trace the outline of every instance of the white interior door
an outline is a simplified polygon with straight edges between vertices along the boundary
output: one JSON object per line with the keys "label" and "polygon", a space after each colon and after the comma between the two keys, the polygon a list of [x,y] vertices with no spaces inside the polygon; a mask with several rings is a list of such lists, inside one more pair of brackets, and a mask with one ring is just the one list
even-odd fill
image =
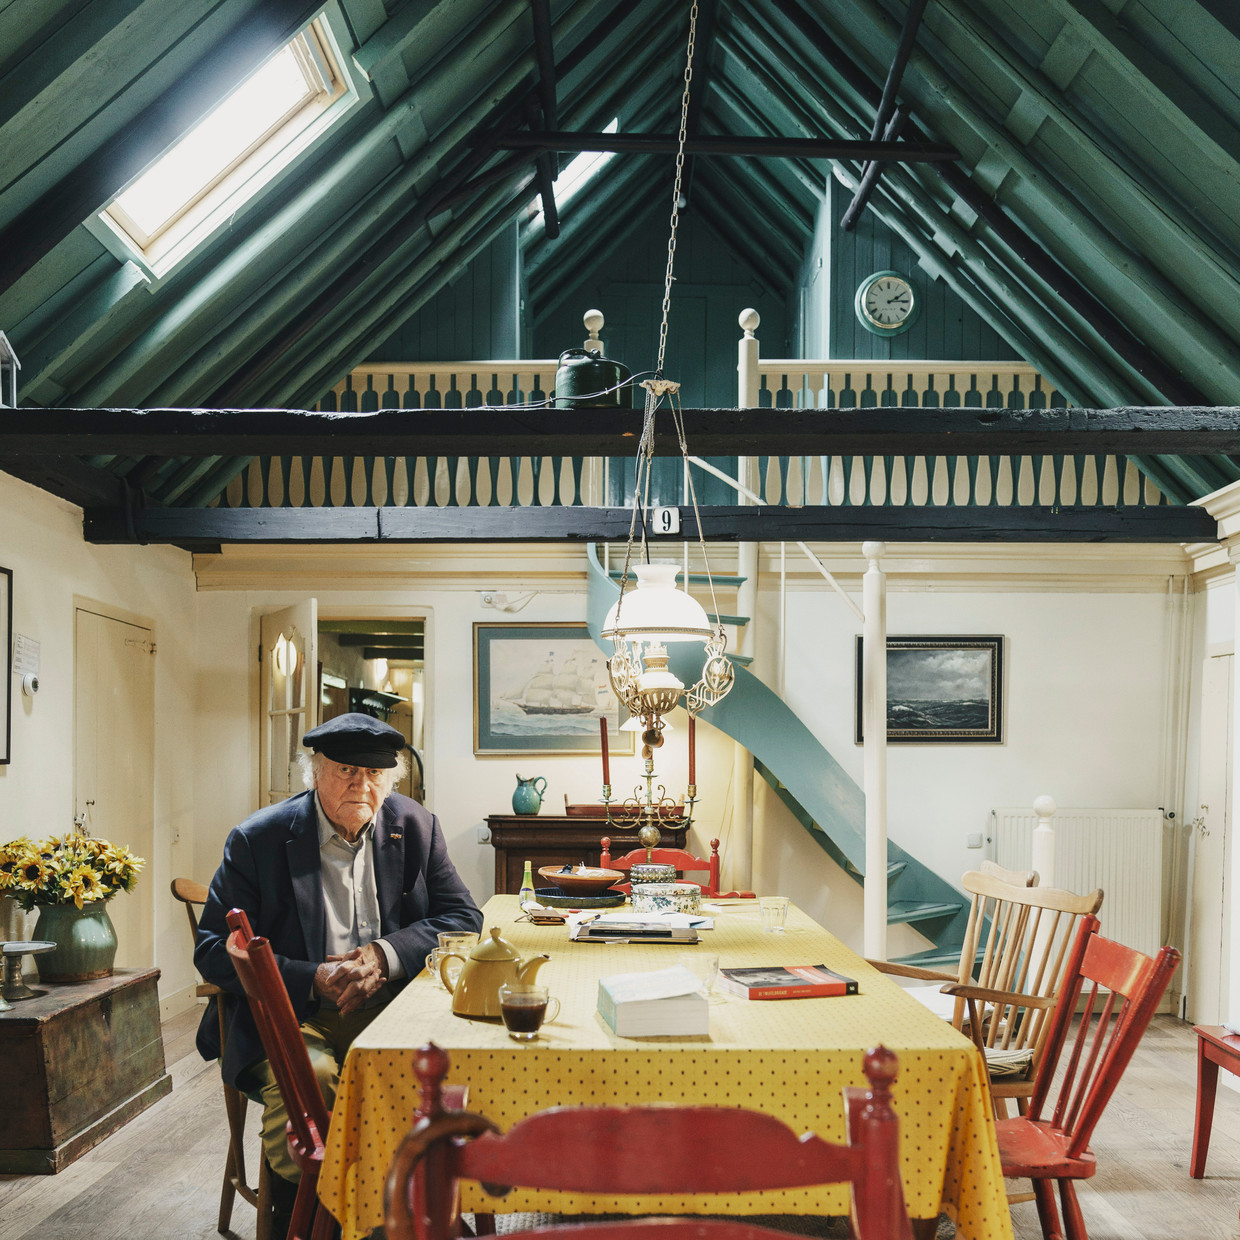
{"label": "white interior door", "polygon": [[297,760],[303,735],[317,725],[318,706],[317,600],[312,598],[284,610],[260,617],[260,761],[261,805],[270,805],[304,789]]}
{"label": "white interior door", "polygon": [[108,906],[118,937],[117,967],[141,967],[154,965],[154,915],[156,888],[154,880],[154,679],[155,647],[151,629],[79,607],[75,614],[74,719],[74,813],[90,834],[128,847],[148,863],[133,892],[116,894]]}
{"label": "white interior door", "polygon": [[1189,908],[1192,929],[1187,964],[1186,1003],[1188,1018],[1196,1023],[1216,1024],[1226,1018],[1229,962],[1229,903],[1227,890],[1230,861],[1230,828],[1228,808],[1230,798],[1233,654],[1207,658],[1203,666],[1200,777],[1200,806],[1196,813],[1194,866],[1190,877]]}

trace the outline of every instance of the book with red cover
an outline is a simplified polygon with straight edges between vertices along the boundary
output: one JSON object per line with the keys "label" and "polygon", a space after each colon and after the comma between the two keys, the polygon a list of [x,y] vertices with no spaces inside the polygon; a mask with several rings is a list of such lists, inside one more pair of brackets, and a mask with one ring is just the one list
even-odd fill
{"label": "book with red cover", "polygon": [[716,984],[733,995],[752,1000],[817,997],[858,994],[858,985],[856,981],[833,972],[823,964],[798,966],[772,966],[737,968],[720,968]]}

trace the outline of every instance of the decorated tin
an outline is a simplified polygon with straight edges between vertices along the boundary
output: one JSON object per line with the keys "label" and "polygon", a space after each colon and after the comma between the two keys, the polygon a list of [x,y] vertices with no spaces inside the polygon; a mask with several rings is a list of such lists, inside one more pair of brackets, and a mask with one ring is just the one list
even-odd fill
{"label": "decorated tin", "polygon": [[630,899],[634,912],[643,913],[677,912],[688,913],[699,913],[701,905],[701,887],[692,883],[645,883],[632,887]]}
{"label": "decorated tin", "polygon": [[632,866],[629,872],[631,887],[652,883],[674,883],[676,879],[676,868],[670,864],[654,863],[640,863]]}

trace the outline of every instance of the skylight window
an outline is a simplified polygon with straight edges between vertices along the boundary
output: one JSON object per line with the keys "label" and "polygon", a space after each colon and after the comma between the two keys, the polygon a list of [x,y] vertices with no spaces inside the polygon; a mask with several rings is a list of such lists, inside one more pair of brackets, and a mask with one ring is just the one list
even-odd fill
{"label": "skylight window", "polygon": [[[582,152],[574,157],[561,171],[553,186],[557,209],[562,209],[615,157],[615,152]],[[542,222],[541,198],[534,200],[531,205],[538,223]],[[604,129],[604,133],[613,134],[619,131],[619,118],[615,117]]]}
{"label": "skylight window", "polygon": [[219,221],[236,211],[282,169],[323,129],[325,113],[350,90],[321,17],[261,66],[111,203],[101,217],[124,242],[141,256],[156,274],[161,274],[204,239]]}

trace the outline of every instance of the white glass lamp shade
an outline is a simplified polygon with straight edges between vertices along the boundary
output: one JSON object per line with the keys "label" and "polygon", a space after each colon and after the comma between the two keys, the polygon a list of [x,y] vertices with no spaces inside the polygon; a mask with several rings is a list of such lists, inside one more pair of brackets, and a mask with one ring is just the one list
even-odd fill
{"label": "white glass lamp shade", "polygon": [[608,612],[602,628],[603,638],[621,637],[632,641],[651,642],[708,641],[714,632],[703,607],[686,593],[675,586],[680,567],[673,563],[661,562],[635,565],[638,587],[627,592]]}

